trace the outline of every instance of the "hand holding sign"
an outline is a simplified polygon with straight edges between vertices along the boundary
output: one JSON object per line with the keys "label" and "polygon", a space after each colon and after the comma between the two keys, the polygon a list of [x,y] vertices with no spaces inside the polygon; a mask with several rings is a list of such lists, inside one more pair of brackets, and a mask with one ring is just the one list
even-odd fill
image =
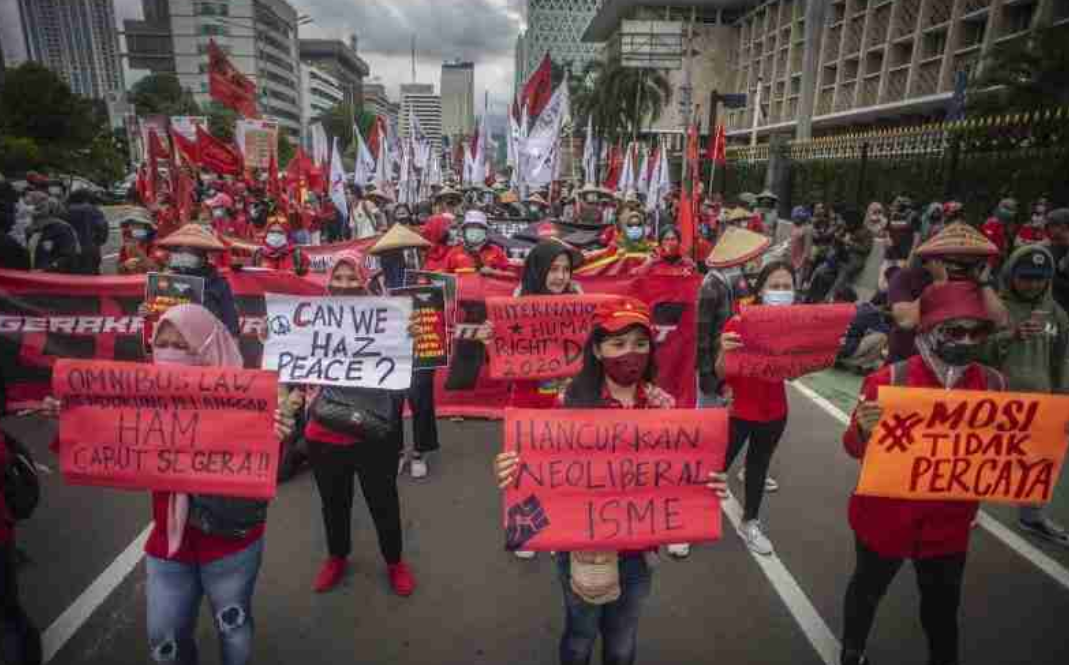
{"label": "hand holding sign", "polygon": [[389,389],[394,390],[406,389],[410,386],[413,363],[413,343],[408,331],[412,316],[411,298],[345,297],[309,297],[266,294],[267,320],[271,334],[264,346],[263,369],[278,370],[280,382]]}
{"label": "hand holding sign", "polygon": [[1069,397],[1038,394],[940,390],[881,386],[879,398],[884,413],[869,438],[857,491],[866,495],[927,500],[979,500],[1028,505],[1049,502],[1066,454],[1066,429],[1069,424]]}
{"label": "hand holding sign", "polygon": [[829,305],[757,306],[745,306],[740,317],[742,346],[724,355],[725,376],[742,376],[770,380],[789,380],[832,366],[841,346],[841,340],[857,309],[851,304]]}

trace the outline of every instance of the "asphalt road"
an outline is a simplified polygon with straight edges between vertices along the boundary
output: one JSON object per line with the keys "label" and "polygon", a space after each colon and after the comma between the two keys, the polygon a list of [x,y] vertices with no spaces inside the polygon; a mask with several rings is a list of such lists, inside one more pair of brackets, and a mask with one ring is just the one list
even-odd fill
{"label": "asphalt road", "polygon": [[[401,480],[406,555],[420,583],[411,599],[391,595],[365,505],[357,498],[352,569],[340,590],[321,596],[310,589],[325,550],[317,492],[308,472],[282,487],[270,511],[265,558],[255,598],[255,663],[367,663],[552,665],[563,620],[561,593],[549,556],[523,562],[503,551],[498,498],[489,463],[499,445],[500,427],[497,423],[441,421],[443,449],[432,461],[432,475],[424,481]],[[846,500],[856,478],[857,466],[840,448],[841,424],[803,395],[792,390],[790,423],[773,467],[782,489],[767,498],[763,516],[779,557],[759,562],[745,549],[726,518],[721,541],[696,548],[686,562],[665,560],[655,573],[654,589],[640,626],[639,662],[652,664],[749,663],[812,665],[831,663],[842,619],[842,598],[853,563],[852,536],[846,521]],[[144,565],[131,547],[137,565],[111,589],[99,579],[150,522],[149,499],[143,494],[64,486],[57,472],[45,477],[45,499],[36,516],[19,530],[19,543],[32,559],[22,570],[21,586],[28,610],[53,642],[65,631],[71,634],[51,663],[118,665],[149,662],[145,628]],[[962,607],[963,662],[972,665],[1057,665],[1069,662],[1065,617],[1069,617],[1069,580],[1057,581],[983,527],[974,531]],[[877,663],[926,663],[925,641],[919,625],[914,575],[904,568],[882,606],[870,643],[871,660]],[[42,462],[56,466],[46,447],[51,425],[25,420],[7,423],[26,437]],[[210,615],[204,610],[198,628],[203,663],[219,662]],[[1069,566],[1069,551],[1045,548],[1056,574]],[[82,623],[77,616],[88,591],[101,601]]]}

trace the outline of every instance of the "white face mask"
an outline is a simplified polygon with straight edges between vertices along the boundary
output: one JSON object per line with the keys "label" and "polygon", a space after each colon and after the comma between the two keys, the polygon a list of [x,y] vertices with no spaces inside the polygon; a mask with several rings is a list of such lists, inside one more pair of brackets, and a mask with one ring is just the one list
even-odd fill
{"label": "white face mask", "polygon": [[775,306],[790,305],[794,303],[795,299],[795,292],[792,290],[775,290],[769,289],[764,291],[762,298],[762,302],[767,305]]}
{"label": "white face mask", "polygon": [[227,213],[226,209],[222,208],[216,208],[212,210],[212,219],[223,219],[227,217]]}
{"label": "white face mask", "polygon": [[142,240],[148,238],[149,234],[148,229],[140,228],[135,228],[131,230],[131,237],[138,240]]}
{"label": "white face mask", "polygon": [[287,242],[287,238],[285,234],[276,232],[266,234],[265,242],[268,247],[275,248],[279,248],[285,246]]}
{"label": "white face mask", "polygon": [[463,236],[465,243],[474,246],[478,246],[482,244],[486,241],[486,230],[478,227],[473,228],[464,229]]}
{"label": "white face mask", "polygon": [[195,270],[200,268],[202,264],[202,259],[198,254],[187,252],[172,252],[169,257],[169,267],[178,270]]}
{"label": "white face mask", "polygon": [[645,235],[645,228],[642,226],[628,226],[626,229],[626,235],[629,240],[634,241],[639,241],[643,239]]}

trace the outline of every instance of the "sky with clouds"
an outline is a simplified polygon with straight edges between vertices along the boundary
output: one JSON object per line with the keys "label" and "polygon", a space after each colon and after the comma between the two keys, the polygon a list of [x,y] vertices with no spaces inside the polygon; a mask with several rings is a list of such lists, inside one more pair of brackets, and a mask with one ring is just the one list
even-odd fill
{"label": "sky with clouds", "polygon": [[[300,28],[302,37],[347,39],[350,34],[357,33],[359,54],[369,65],[372,78],[380,78],[395,100],[400,83],[411,82],[411,40],[415,35],[417,56],[416,82],[439,84],[441,62],[458,58],[475,62],[476,109],[481,110],[485,92],[489,89],[492,115],[503,114],[512,95],[514,42],[522,24],[526,0],[288,0],[299,13],[311,16],[314,22]],[[114,0],[119,21],[125,18],[141,18],[141,0]]]}

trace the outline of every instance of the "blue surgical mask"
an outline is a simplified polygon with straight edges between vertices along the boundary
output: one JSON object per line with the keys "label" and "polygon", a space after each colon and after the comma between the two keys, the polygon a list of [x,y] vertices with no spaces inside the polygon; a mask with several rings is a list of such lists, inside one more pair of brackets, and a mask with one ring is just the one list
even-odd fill
{"label": "blue surgical mask", "polygon": [[645,228],[642,226],[628,226],[626,229],[626,235],[627,239],[633,242],[641,241],[645,236]]}
{"label": "blue surgical mask", "polygon": [[773,306],[790,305],[794,303],[795,299],[795,292],[792,290],[776,290],[768,289],[763,293],[762,300],[764,304]]}

